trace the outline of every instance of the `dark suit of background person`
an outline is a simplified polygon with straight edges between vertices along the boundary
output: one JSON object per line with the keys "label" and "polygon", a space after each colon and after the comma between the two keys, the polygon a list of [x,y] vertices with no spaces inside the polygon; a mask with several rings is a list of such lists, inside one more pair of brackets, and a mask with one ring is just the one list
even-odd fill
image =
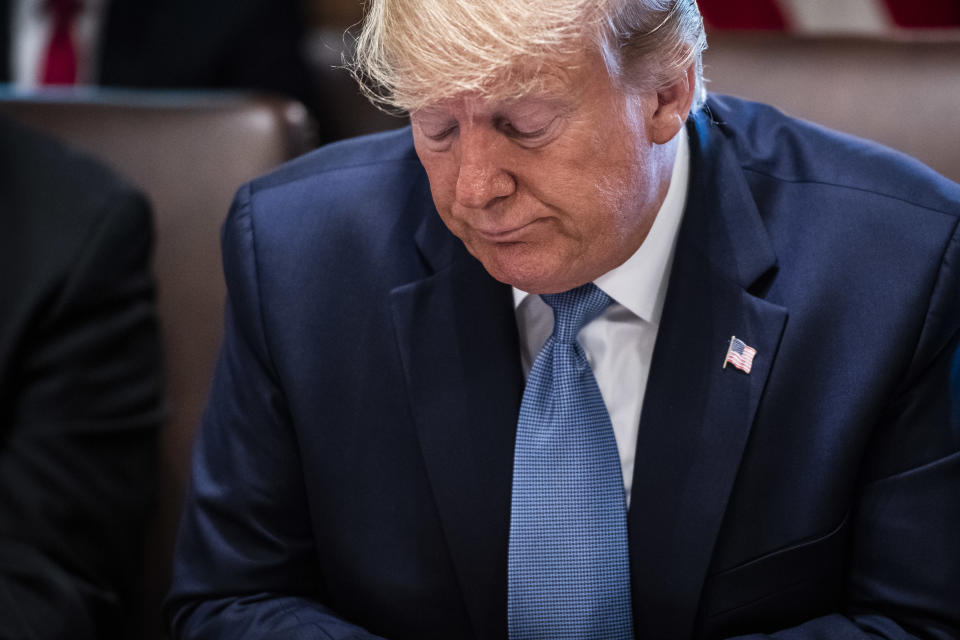
{"label": "dark suit of background person", "polygon": [[149,208],[141,195],[98,164],[34,133],[0,120],[0,557],[0,638],[116,638],[141,551],[140,541],[154,490],[156,438],[162,415],[158,340],[150,265],[152,231]]}
{"label": "dark suit of background person", "polygon": [[[296,0],[109,0],[99,56],[99,84],[113,87],[156,88],[222,88],[255,89],[277,92],[298,99],[306,104],[322,124],[325,111],[319,91],[312,83],[301,50],[304,24]],[[0,82],[10,81],[10,25],[12,0],[0,0]]]}
{"label": "dark suit of background person", "polygon": [[[775,637],[792,640],[960,636],[960,429],[951,415],[949,372],[960,329],[960,187],[896,152],[789,119],[768,107],[715,97],[688,124],[692,153],[691,182],[641,417],[629,523],[633,608],[637,639],[720,638],[803,626]],[[366,638],[353,624],[385,638],[507,638],[507,557],[514,437],[523,384],[511,288],[492,279],[438,218],[408,129],[324,148],[240,189],[224,231],[224,261],[229,293],[225,342],[196,451],[193,486],[187,499],[168,610],[175,638]],[[721,367],[731,334],[758,350],[751,373]]]}

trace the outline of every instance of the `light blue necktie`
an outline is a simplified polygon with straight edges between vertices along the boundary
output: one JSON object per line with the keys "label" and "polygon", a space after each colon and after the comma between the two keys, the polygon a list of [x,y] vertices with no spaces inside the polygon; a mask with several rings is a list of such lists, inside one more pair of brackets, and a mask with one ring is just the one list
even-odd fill
{"label": "light blue necktie", "polygon": [[581,328],[601,313],[612,300],[592,283],[566,292],[541,296],[554,311],[554,330],[537,357],[528,377],[519,415],[515,449],[508,563],[508,611],[510,640],[617,640],[633,639],[625,495],[617,447],[611,423],[594,375],[576,338]]}

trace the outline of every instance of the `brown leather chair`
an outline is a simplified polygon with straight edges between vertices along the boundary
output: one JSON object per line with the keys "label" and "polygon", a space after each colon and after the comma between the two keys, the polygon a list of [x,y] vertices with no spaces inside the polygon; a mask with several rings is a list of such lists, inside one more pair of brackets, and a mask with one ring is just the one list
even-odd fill
{"label": "brown leather chair", "polygon": [[731,94],[773,104],[793,115],[885,144],[917,158],[952,180],[960,182],[960,38],[941,37],[935,40],[907,40],[852,38],[808,38],[771,35],[722,34],[709,36],[709,48],[704,55],[708,91]]}
{"label": "brown leather chair", "polygon": [[192,440],[205,400],[220,339],[225,291],[220,264],[219,229],[239,185],[312,147],[312,126],[302,105],[278,98],[235,94],[116,92],[85,92],[81,94],[53,94],[0,98],[0,112],[59,138],[109,164],[145,191],[154,206],[156,233],[155,269],[158,282],[158,302],[164,348],[168,418],[161,440],[159,503],[155,523],[151,529],[140,610],[131,617],[138,621],[130,636],[145,639],[161,637],[159,606],[168,588],[173,541],[188,475]]}

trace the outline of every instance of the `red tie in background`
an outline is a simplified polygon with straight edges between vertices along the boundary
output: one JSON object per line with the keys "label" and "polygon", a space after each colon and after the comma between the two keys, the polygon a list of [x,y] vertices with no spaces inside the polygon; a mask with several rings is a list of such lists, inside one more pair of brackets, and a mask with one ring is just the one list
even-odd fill
{"label": "red tie in background", "polygon": [[52,20],[51,36],[41,77],[42,85],[68,85],[75,84],[77,80],[77,53],[71,32],[74,20],[81,7],[80,0],[47,0],[47,7]]}

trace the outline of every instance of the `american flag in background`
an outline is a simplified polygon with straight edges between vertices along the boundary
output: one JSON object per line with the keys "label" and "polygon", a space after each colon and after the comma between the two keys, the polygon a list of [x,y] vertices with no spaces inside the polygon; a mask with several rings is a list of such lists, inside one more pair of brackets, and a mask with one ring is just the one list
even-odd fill
{"label": "american flag in background", "polygon": [[732,29],[788,31],[799,33],[825,34],[834,33],[872,35],[895,35],[899,32],[917,29],[960,30],[960,0],[697,0],[709,31]]}

